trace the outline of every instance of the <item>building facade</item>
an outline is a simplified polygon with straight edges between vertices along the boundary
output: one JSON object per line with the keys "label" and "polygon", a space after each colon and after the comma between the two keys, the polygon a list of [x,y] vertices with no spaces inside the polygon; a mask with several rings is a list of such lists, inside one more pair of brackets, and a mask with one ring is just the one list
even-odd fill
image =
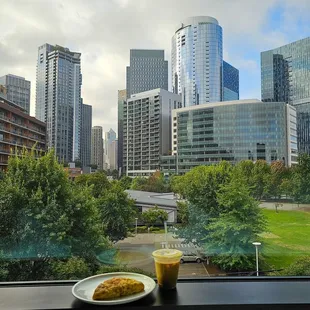
{"label": "building facade", "polygon": [[92,127],[91,149],[91,164],[93,165],[97,165],[97,169],[99,170],[103,170],[104,166],[104,159],[103,140],[103,130],[101,126],[96,126]]}
{"label": "building facade", "polygon": [[30,100],[31,86],[31,82],[22,77],[10,74],[0,77],[0,84],[1,84],[6,87],[7,92],[7,96],[6,98],[20,107],[25,110],[25,111],[28,115],[30,112]]}
{"label": "building facade", "polygon": [[124,90],[118,90],[118,141],[117,160],[117,164],[120,174],[122,174],[123,158],[123,110],[124,102],[126,101],[127,95],[126,89],[122,89]]}
{"label": "building facade", "polygon": [[281,101],[291,104],[296,108],[297,114],[297,125],[298,148],[299,152],[305,152],[310,154],[310,93],[310,37],[267,51],[261,53],[261,69],[262,101],[268,102]]}
{"label": "building facade", "polygon": [[[117,169],[115,163],[116,165],[116,162],[115,155],[116,157],[115,148],[116,133],[111,127],[109,131],[105,133],[104,147],[105,163],[107,171],[108,169],[112,170]],[[112,162],[112,166],[111,168],[111,164]]]}
{"label": "building facade", "polygon": [[8,164],[8,159],[11,153],[21,152],[25,148],[29,151],[33,149],[38,152],[39,157],[40,152],[45,153],[46,149],[46,125],[37,119],[28,115],[21,107],[6,99],[0,97],[0,170],[5,170]]}
{"label": "building facade", "polygon": [[177,95],[162,89],[155,89],[148,91],[133,95],[124,104],[124,125],[123,148],[123,169],[127,176],[149,176],[159,169],[160,165],[160,156],[171,154],[171,110],[181,106],[181,97]]}
{"label": "building facade", "polygon": [[152,50],[134,49],[130,49],[130,65],[126,69],[126,82],[127,98],[130,98],[131,95],[150,90],[160,88],[168,90],[168,61],[165,60],[164,55],[164,50]]}
{"label": "building facade", "polygon": [[117,162],[118,144],[118,140],[113,140],[109,146],[108,152],[109,164],[109,168],[111,171],[116,170],[118,169]]}
{"label": "building facade", "polygon": [[[173,110],[172,114],[173,120],[172,129],[173,153],[175,157],[177,174],[184,174],[192,168],[199,165],[212,165],[224,160],[234,164],[242,160],[264,160],[270,163],[277,160],[282,160],[288,167],[297,162],[296,111],[294,107],[282,102],[262,102],[258,100],[241,100],[212,103]],[[173,168],[173,162],[168,162],[169,158],[162,157],[162,170],[169,165]]]}
{"label": "building facade", "polygon": [[[198,16],[187,18],[178,26],[172,39],[172,52],[171,56],[172,80],[172,88],[173,92],[182,95],[183,108],[184,107],[202,104],[209,102],[218,102],[233,96],[234,99],[239,97],[239,79],[238,70],[225,62],[223,64],[223,44],[222,29],[218,22],[215,18],[207,16]],[[223,74],[227,74],[225,80],[225,90],[223,84]]]}
{"label": "building facade", "polygon": [[81,107],[82,103],[81,96],[81,86],[82,82],[81,67],[81,54],[76,52],[72,52],[68,49],[57,45],[53,46],[48,44],[44,44],[38,48],[36,87],[36,117],[47,124],[47,140],[48,148],[54,148],[57,156],[60,161],[70,162],[73,161],[79,161],[81,156],[80,152],[81,130]]}
{"label": "building facade", "polygon": [[239,70],[234,67],[228,63],[224,61],[223,62],[223,101],[226,101],[239,100]]}
{"label": "building facade", "polygon": [[82,108],[81,131],[81,159],[82,167],[90,166],[91,162],[91,149],[92,127],[92,105],[82,104]]}

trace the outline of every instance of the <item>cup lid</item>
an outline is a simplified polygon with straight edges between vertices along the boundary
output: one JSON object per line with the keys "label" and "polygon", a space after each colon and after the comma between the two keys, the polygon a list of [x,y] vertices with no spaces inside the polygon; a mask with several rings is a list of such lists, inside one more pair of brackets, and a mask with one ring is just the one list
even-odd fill
{"label": "cup lid", "polygon": [[155,258],[169,258],[167,259],[180,258],[183,254],[184,253],[180,251],[175,249],[160,249],[153,252],[152,255]]}

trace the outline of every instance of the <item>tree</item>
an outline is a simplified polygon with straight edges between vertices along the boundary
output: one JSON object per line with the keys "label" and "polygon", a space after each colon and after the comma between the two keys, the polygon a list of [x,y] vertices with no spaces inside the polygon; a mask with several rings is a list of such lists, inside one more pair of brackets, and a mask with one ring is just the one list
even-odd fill
{"label": "tree", "polygon": [[114,169],[111,173],[112,178],[115,180],[117,180],[119,178],[119,174],[117,169]]}
{"label": "tree", "polygon": [[126,190],[130,189],[132,182],[133,179],[127,176],[123,176],[119,181],[120,186],[125,190]]}
{"label": "tree", "polygon": [[65,261],[62,261],[58,260],[52,263],[53,276],[55,280],[71,280],[82,279],[91,275],[92,273],[89,267],[84,259],[76,257],[72,257]]}
{"label": "tree", "polygon": [[57,161],[53,151],[37,159],[34,152],[28,152],[24,150],[22,154],[10,157],[7,172],[4,179],[0,184],[0,211],[1,215],[0,222],[0,248],[5,249],[4,258],[8,263],[8,280],[34,280],[47,279],[51,277],[51,263],[56,259],[65,259],[72,256],[78,256],[88,260],[89,264],[93,263],[96,252],[108,246],[101,227],[99,213],[88,189],[76,189],[68,179],[63,167]]}
{"label": "tree", "polygon": [[300,154],[298,157],[298,165],[293,168],[292,173],[292,182],[294,185],[292,194],[294,199],[297,203],[309,203],[310,201],[310,155],[306,154]]}
{"label": "tree", "polygon": [[182,224],[184,226],[188,224],[189,216],[189,208],[187,202],[183,201],[177,201],[177,222]]}
{"label": "tree", "polygon": [[102,196],[98,198],[97,203],[101,215],[101,219],[105,234],[113,241],[116,241],[122,238],[127,236],[128,229],[133,225],[134,219],[136,215],[136,209],[134,201],[135,200],[129,199],[128,195],[118,183],[114,183],[109,190],[104,192]]}
{"label": "tree", "polygon": [[102,170],[101,172],[97,172],[88,174],[82,174],[76,177],[75,179],[75,183],[82,186],[88,186],[91,188],[91,192],[94,197],[97,198],[104,194],[105,191],[110,189],[111,185],[106,175]]}
{"label": "tree", "polygon": [[265,220],[256,200],[252,197],[249,189],[244,179],[237,176],[233,176],[230,182],[221,188],[217,195],[217,201],[219,205],[219,211],[218,216],[212,218],[209,225],[206,227],[207,231],[205,238],[205,249],[209,256],[212,256],[212,261],[225,270],[249,270],[255,266],[255,260],[252,242],[257,240],[258,234],[262,232],[265,226]]}
{"label": "tree", "polygon": [[141,217],[144,223],[148,226],[152,226],[156,224],[157,223],[164,224],[164,222],[168,220],[168,216],[167,212],[155,206],[155,207],[152,208],[142,213]]}
{"label": "tree", "polygon": [[163,174],[158,171],[159,172],[156,172],[148,178],[140,177],[138,177],[134,178],[131,187],[131,189],[136,190],[152,192],[159,192],[157,193],[169,192],[170,188],[169,182],[166,181],[163,175]]}
{"label": "tree", "polygon": [[283,271],[282,274],[285,276],[310,276],[310,257],[308,256],[304,256],[299,258]]}
{"label": "tree", "polygon": [[176,194],[178,194],[181,199],[183,199],[185,198],[185,194],[184,181],[184,176],[180,176],[176,175],[171,177],[170,184],[171,190]]}
{"label": "tree", "polygon": [[285,164],[281,161],[276,161],[271,163],[270,168],[269,188],[268,191],[269,193],[272,197],[281,198],[282,192],[282,190],[281,185],[283,180],[288,174],[288,170],[285,166]]}
{"label": "tree", "polygon": [[270,166],[269,166],[265,160],[257,160],[254,165],[253,172],[253,194],[256,199],[261,200],[264,196],[268,195],[268,194],[269,186],[268,188],[270,178],[271,170]]}

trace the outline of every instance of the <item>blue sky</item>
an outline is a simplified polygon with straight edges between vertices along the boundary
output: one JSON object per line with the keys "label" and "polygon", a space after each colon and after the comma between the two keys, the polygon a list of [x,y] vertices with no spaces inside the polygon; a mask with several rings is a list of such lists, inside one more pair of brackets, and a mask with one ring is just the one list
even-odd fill
{"label": "blue sky", "polygon": [[115,131],[117,127],[117,90],[125,88],[125,77],[126,67],[129,63],[129,50],[133,48],[164,49],[166,58],[170,63],[171,39],[177,26],[187,17],[201,15],[212,16],[218,20],[223,29],[224,59],[239,69],[240,75],[240,98],[260,98],[260,52],[280,46],[309,36],[310,32],[309,14],[310,10],[310,0],[155,0],[43,0],[1,0],[0,21],[0,76],[9,73],[23,76],[32,82],[31,97],[31,114],[35,115],[35,88],[37,49],[43,43],[58,44],[82,53],[82,72],[83,76],[82,95],[85,103],[93,106],[93,125],[101,125],[107,132],[111,126]]}

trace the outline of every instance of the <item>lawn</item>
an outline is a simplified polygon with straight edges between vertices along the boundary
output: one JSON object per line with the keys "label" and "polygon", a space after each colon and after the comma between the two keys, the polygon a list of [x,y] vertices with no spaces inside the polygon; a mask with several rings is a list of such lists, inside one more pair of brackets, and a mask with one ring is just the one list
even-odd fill
{"label": "lawn", "polygon": [[278,214],[273,210],[264,209],[263,211],[268,221],[266,232],[262,234],[262,252],[269,266],[276,269],[281,269],[287,267],[299,257],[305,255],[310,255],[310,212],[298,211],[286,211],[280,210]]}

